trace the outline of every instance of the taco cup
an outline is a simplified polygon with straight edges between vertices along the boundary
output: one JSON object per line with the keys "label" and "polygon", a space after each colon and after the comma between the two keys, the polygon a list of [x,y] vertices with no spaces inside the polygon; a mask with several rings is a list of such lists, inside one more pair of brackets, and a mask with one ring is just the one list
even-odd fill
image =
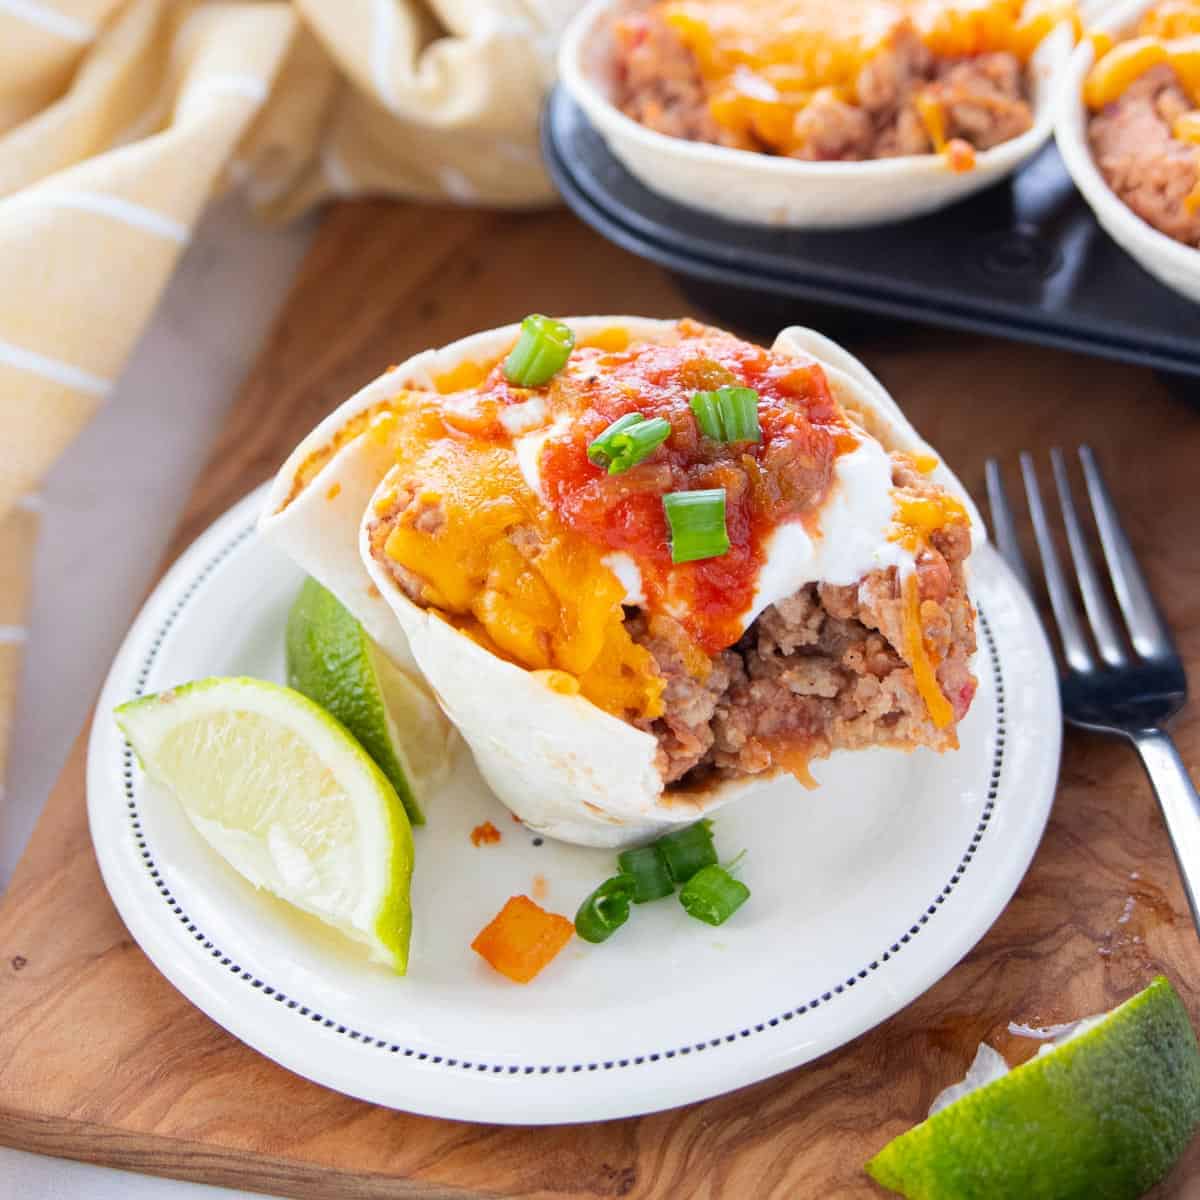
{"label": "taco cup", "polygon": [[[611,317],[567,320],[576,342],[564,367],[543,387],[521,387],[508,381],[503,360],[519,336],[513,325],[411,359],[344,404],[293,453],[272,490],[261,529],[346,602],[393,657],[417,666],[497,796],[530,827],[562,840],[603,846],[632,845],[709,811],[786,770],[811,784],[807,763],[839,749],[872,746],[951,748],[973,693],[974,614],[966,590],[966,560],[982,526],[965,492],[862,364],[812,330],[785,329],[769,352],[695,322]],[[663,495],[722,493],[724,552],[710,545],[685,562],[683,526],[673,528]],[[609,474],[603,452],[588,455],[615,421],[633,414],[670,426],[662,441],[626,469]],[[759,441],[704,426],[690,403],[696,392],[723,396],[750,391]]]}
{"label": "taco cup", "polygon": [[1148,0],[1125,0],[1107,6],[1069,62],[1054,134],[1068,172],[1104,230],[1151,275],[1186,298],[1200,304],[1200,85],[1200,3],[1152,3]]}
{"label": "taco cup", "polygon": [[716,0],[591,0],[569,25],[559,50],[559,81],[618,160],[646,187],[666,198],[729,220],[806,230],[843,229],[908,219],[941,209],[1011,175],[1035,154],[1051,135],[1057,91],[1075,39],[1071,5],[1050,0],[939,0],[924,4],[863,0],[761,0],[733,5]]}

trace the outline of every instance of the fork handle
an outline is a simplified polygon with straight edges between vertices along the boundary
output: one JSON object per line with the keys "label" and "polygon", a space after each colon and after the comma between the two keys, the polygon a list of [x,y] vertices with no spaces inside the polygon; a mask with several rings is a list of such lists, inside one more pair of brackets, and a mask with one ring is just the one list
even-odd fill
{"label": "fork handle", "polygon": [[1200,810],[1200,797],[1174,742],[1166,730],[1150,728],[1133,733],[1131,737],[1140,755],[1160,806],[1177,861],[1194,924],[1200,936]]}

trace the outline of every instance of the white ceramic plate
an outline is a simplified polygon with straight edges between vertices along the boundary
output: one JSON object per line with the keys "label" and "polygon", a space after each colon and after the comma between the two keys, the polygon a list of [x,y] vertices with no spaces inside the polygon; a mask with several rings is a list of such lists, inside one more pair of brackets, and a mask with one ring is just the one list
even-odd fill
{"label": "white ceramic plate", "polygon": [[[1150,274],[1188,299],[1200,303],[1200,250],[1168,237],[1137,215],[1110,188],[1094,160],[1087,138],[1088,111],[1082,96],[1084,80],[1094,61],[1094,46],[1085,39],[1074,52],[1065,73],[1062,98],[1055,129],[1056,142],[1069,173],[1105,231]],[[1107,8],[1094,29],[1120,36],[1130,29],[1153,0],[1128,0]]]}
{"label": "white ceramic plate", "polygon": [[953,173],[939,155],[929,154],[854,162],[807,162],[662,135],[627,117],[613,102],[613,45],[609,22],[619,0],[593,0],[574,19],[564,35],[558,62],[559,79],[619,160],[648,188],[673,200],[731,220],[810,230],[850,228],[906,219],[940,209],[1008,176],[1030,158],[1050,137],[1059,82],[1071,52],[1072,33],[1061,24],[1042,41],[1031,61],[1034,125],[1020,136],[977,155],[975,166],[968,172]]}
{"label": "white ceramic plate", "polygon": [[[253,532],[262,493],[254,493],[214,524],[169,571],[130,630],[103,691],[88,753],[88,807],[92,835],[106,885],[129,930],[161,971],[197,1006],[246,1043],[299,1074],[369,1101],[436,1116],[503,1123],[555,1123],[626,1116],[702,1099],[794,1067],[839,1046],[898,1011],[947,972],[989,928],[1017,888],[1042,834],[1054,793],[1060,741],[1057,688],[1051,655],[1029,603],[990,546],[973,559],[981,618],[980,687],[956,754],[869,752],[841,755],[814,768],[823,786],[812,793],[784,780],[717,814],[716,835],[721,852],[747,851],[742,872],[754,895],[725,928],[713,929],[689,918],[672,899],[642,907],[613,941],[597,948],[575,940],[533,984],[519,987],[494,974],[468,946],[509,895],[531,892],[535,875],[547,882],[546,907],[572,916],[581,898],[614,869],[611,852],[539,842],[485,791],[465,753],[416,836],[415,931],[409,976],[402,979],[364,961],[353,947],[247,884],[205,845],[172,799],[149,786],[108,714],[122,700],[207,675],[247,674],[282,680],[284,616],[302,580],[298,570]],[[473,847],[468,832],[488,818],[504,835],[500,845]]]}

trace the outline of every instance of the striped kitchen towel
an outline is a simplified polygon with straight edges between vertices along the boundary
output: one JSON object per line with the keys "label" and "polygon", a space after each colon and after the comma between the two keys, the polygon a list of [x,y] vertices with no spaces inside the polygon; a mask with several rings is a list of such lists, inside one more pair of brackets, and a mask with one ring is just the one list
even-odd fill
{"label": "striped kitchen towel", "polygon": [[266,0],[235,3],[194,0],[0,0],[0,496],[0,783],[16,689],[37,514],[30,497],[46,471],[107,396],[210,196],[229,184],[241,186],[260,213],[282,220],[329,197],[367,192],[508,206],[538,205],[553,198],[536,150],[538,106],[551,77],[554,43],[577,0]]}

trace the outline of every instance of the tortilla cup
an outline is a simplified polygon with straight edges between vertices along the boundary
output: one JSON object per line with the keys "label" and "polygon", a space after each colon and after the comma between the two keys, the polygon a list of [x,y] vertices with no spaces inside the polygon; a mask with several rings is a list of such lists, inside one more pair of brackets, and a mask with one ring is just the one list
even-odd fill
{"label": "tortilla cup", "polygon": [[[1067,170],[1103,229],[1153,277],[1189,300],[1200,304],[1200,250],[1169,237],[1139,216],[1112,190],[1095,160],[1087,137],[1090,113],[1084,101],[1084,83],[1096,59],[1095,41],[1087,39],[1076,48],[1065,72],[1062,99],[1058,109],[1055,131],[1057,145]],[[1127,34],[1151,4],[1153,0],[1126,0],[1122,3],[1107,6],[1091,31],[1118,39]]]}
{"label": "tortilla cup", "polygon": [[[374,499],[359,508],[358,571],[347,569],[344,543],[320,549],[326,526],[311,526],[306,536],[292,541],[311,548],[311,566],[366,596],[365,575],[395,618],[390,643],[403,640],[443,709],[469,745],[481,774],[501,801],[528,826],[556,839],[594,846],[625,846],[643,842],[673,827],[691,822],[767,781],[762,776],[716,779],[697,788],[666,790],[656,765],[657,739],[575,694],[554,690],[543,677],[496,656],[433,610],[419,606],[399,587],[388,566],[374,557],[372,537],[376,508]],[[883,388],[857,360],[814,331],[795,327],[780,334],[773,348],[811,356],[820,361],[837,400],[886,450],[925,455],[932,453]],[[438,368],[447,372],[469,361],[495,362],[515,341],[516,325],[460,341],[438,353]],[[581,344],[590,335],[619,325],[636,341],[656,340],[674,335],[675,323],[613,317],[566,320]],[[941,462],[930,476],[965,505],[976,532],[982,528],[969,496]],[[393,488],[393,479],[379,472],[377,458],[369,459],[381,504]],[[339,412],[362,412],[358,396]],[[341,460],[363,470],[366,455]],[[356,505],[365,490],[360,479],[354,493]],[[321,427],[326,433],[338,423],[331,421]]]}

